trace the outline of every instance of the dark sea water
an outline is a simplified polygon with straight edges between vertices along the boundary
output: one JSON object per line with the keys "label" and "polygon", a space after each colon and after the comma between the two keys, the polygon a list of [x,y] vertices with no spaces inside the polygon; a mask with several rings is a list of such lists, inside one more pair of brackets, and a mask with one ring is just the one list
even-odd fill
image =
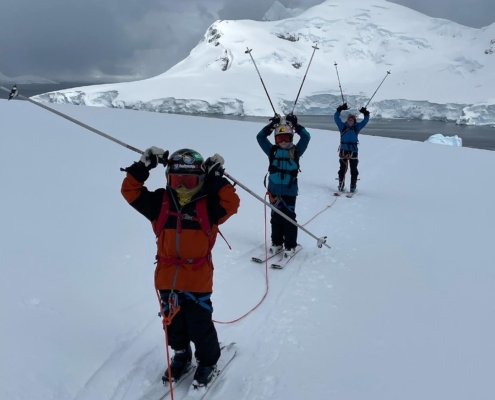
{"label": "dark sea water", "polygon": [[[489,127],[457,125],[451,122],[410,120],[376,120],[372,118],[361,134],[419,141],[424,141],[434,134],[440,133],[447,137],[456,135],[463,139],[463,147],[469,147],[490,150],[495,150],[495,128]],[[39,84],[17,85],[20,94],[29,97],[43,93],[75,87],[86,86],[91,84],[80,82],[67,82],[56,84]],[[320,115],[318,116],[299,116],[300,123],[309,128],[329,130],[336,130],[332,115]],[[258,117],[222,115],[208,115],[202,114],[198,116],[224,119],[245,121],[268,122],[267,117]],[[8,94],[0,89],[0,99],[8,99]],[[5,87],[12,88],[10,84],[0,84]]]}

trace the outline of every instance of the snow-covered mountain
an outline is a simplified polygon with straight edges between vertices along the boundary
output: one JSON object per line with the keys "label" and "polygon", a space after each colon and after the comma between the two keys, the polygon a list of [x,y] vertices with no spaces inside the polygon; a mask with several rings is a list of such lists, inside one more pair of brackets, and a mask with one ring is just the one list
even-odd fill
{"label": "snow-covered mountain", "polygon": [[9,77],[0,72],[0,83],[17,84],[56,84],[57,82],[44,78],[36,76],[30,75],[26,75],[14,77]]}
{"label": "snow-covered mountain", "polygon": [[295,17],[301,14],[304,10],[297,8],[292,9],[284,7],[279,1],[275,1],[271,8],[266,12],[262,19],[264,21],[277,21],[289,18]]}
{"label": "snow-covered mountain", "polygon": [[[479,29],[469,28],[447,20],[428,17],[405,7],[382,0],[351,0],[344,2],[329,0],[308,10],[296,17],[273,22],[244,20],[215,22],[207,31],[202,41],[193,49],[188,57],[163,74],[150,79],[134,82],[78,88],[37,96],[39,101],[137,109],[161,112],[267,115],[273,114],[250,57],[244,51],[250,48],[278,111],[290,111],[311,56],[313,43],[317,41],[320,48],[315,55],[296,112],[310,114],[329,114],[342,102],[333,62],[337,62],[345,97],[352,106],[358,108],[366,103],[388,71],[392,72],[370,105],[374,117],[461,120],[465,123],[495,123],[493,92],[495,79],[495,54],[486,53],[495,35],[495,24]],[[466,113],[463,109],[472,106]]]}

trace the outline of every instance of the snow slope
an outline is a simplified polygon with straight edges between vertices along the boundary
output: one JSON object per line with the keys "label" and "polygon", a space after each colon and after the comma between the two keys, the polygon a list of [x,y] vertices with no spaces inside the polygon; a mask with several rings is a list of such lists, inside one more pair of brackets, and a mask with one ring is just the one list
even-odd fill
{"label": "snow slope", "polygon": [[[318,236],[327,234],[332,250],[316,248],[314,240],[300,231],[299,241],[304,247],[296,262],[281,271],[269,270],[270,289],[266,301],[244,321],[229,325],[217,325],[221,341],[237,343],[238,357],[213,391],[217,400],[337,399],[342,400],[488,400],[493,398],[495,273],[492,258],[494,188],[486,184],[495,180],[495,160],[493,152],[366,136],[361,137],[359,193],[352,199],[333,197],[337,167],[338,132],[311,130],[312,140],[301,162],[300,193],[297,209],[299,223],[305,223],[319,211],[327,209],[306,227]],[[149,223],[123,201],[120,192],[123,168],[138,159],[138,155],[26,102],[0,101],[0,117],[4,129],[0,139],[0,174],[3,187],[0,211],[0,332],[0,398],[12,400],[135,400],[157,385],[165,364],[164,340],[153,285],[154,237]],[[154,144],[173,150],[187,145],[207,156],[217,152],[225,156],[227,171],[261,196],[267,160],[254,139],[261,124],[182,116],[60,105],[56,108],[140,149]],[[248,259],[263,241],[263,205],[239,188],[242,209],[222,229],[233,248],[231,252],[219,237],[214,252],[215,267],[214,318],[224,322],[239,317],[258,303],[265,291],[265,266],[251,263]],[[163,170],[156,169],[147,184],[152,190],[164,184]]]}
{"label": "snow slope", "polygon": [[365,104],[389,70],[393,73],[381,88],[370,107],[375,117],[451,120],[461,123],[488,123],[481,118],[460,118],[466,107],[490,101],[489,115],[494,119],[493,83],[495,79],[495,55],[486,52],[495,36],[495,24],[479,29],[469,28],[447,20],[432,18],[402,6],[382,0],[351,0],[344,2],[327,0],[296,17],[272,22],[244,20],[215,22],[206,32],[202,41],[193,49],[188,57],[161,75],[142,81],[78,88],[40,95],[37,99],[49,102],[136,109],[149,111],[183,113],[216,113],[254,115],[272,115],[272,111],[251,60],[245,52],[247,47],[253,48],[253,55],[278,111],[290,111],[311,56],[313,43],[317,41],[320,48],[314,58],[296,112],[308,114],[330,114],[342,102],[333,63],[337,62],[346,99],[352,107],[359,108]]}
{"label": "snow slope", "polygon": [[14,77],[9,77],[0,72],[0,83],[21,84],[53,84],[57,83],[57,82],[44,78],[36,76],[30,75],[26,75]]}

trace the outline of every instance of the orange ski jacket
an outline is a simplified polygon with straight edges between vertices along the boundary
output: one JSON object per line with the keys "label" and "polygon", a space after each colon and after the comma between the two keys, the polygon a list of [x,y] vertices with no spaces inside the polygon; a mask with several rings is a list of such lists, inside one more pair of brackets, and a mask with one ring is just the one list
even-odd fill
{"label": "orange ski jacket", "polygon": [[[205,293],[213,291],[213,272],[214,266],[211,257],[207,257],[202,265],[196,266],[191,263],[178,264],[160,261],[164,259],[178,259],[182,260],[202,258],[209,254],[210,246],[210,238],[202,230],[199,222],[186,218],[182,218],[179,225],[179,217],[170,214],[164,227],[157,239],[157,265],[155,271],[155,285],[158,290],[173,290]],[[215,177],[205,182],[205,186],[192,198],[190,202],[181,207],[174,192],[169,189],[161,188],[151,192],[143,185],[149,174],[138,173],[134,175],[128,167],[128,172],[123,182],[121,192],[128,203],[150,221],[154,230],[160,213],[165,189],[170,201],[169,209],[174,212],[196,218],[196,201],[206,197],[208,217],[211,225],[212,235],[211,239],[214,244],[218,231],[218,226],[236,213],[240,204],[240,200],[234,187],[224,177]]]}

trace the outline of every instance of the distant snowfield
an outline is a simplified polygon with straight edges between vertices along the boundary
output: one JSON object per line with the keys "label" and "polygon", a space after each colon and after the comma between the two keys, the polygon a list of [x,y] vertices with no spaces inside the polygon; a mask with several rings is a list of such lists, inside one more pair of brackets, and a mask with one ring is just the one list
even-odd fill
{"label": "distant snowfield", "polygon": [[[269,270],[270,287],[266,302],[245,320],[229,325],[217,325],[221,342],[237,342],[238,356],[212,391],[215,400],[285,400],[290,399],[399,400],[488,400],[493,397],[495,275],[492,252],[495,190],[489,183],[495,181],[494,152],[367,136],[360,137],[360,189],[353,199],[334,197],[339,133],[309,129],[313,139],[301,161],[300,192],[297,206],[298,222],[305,223],[321,210],[327,210],[305,227],[318,236],[327,235],[331,249],[317,249],[314,240],[300,231],[299,241],[305,248],[284,271]],[[118,170],[139,159],[138,155],[29,103],[0,101],[0,116],[4,133],[0,137],[0,174],[3,188],[0,211],[0,325],[0,398],[12,400],[136,400],[158,386],[165,365],[164,340],[153,283],[155,244],[150,224],[124,201],[119,191],[124,174]],[[111,109],[55,105],[57,109],[141,149],[154,145],[172,150],[189,146],[208,156],[217,152],[225,157],[227,171],[261,196],[268,160],[255,141],[262,124]],[[219,237],[214,252],[215,269],[214,318],[222,322],[238,318],[258,303],[265,291],[265,268],[248,260],[263,245],[263,205],[238,187],[242,208],[221,229],[233,248],[231,252]],[[151,190],[164,185],[164,169],[155,169],[147,184]]]}
{"label": "distant snowfield", "polygon": [[493,98],[493,83],[495,79],[495,54],[489,52],[495,40],[495,24],[479,29],[469,28],[447,20],[431,18],[403,6],[381,0],[352,0],[337,3],[328,0],[293,18],[269,22],[258,22],[249,20],[217,21],[207,30],[202,41],[193,49],[188,57],[160,76],[141,81],[76,88],[40,95],[37,99],[48,102],[178,113],[211,113],[266,116],[273,114],[250,57],[244,51],[250,48],[278,112],[290,111],[309,62],[314,41],[320,47],[315,56],[306,80],[296,112],[307,114],[331,114],[342,101],[334,65],[337,61],[346,100],[355,111],[366,104],[388,71],[392,72],[369,106],[374,118],[397,118],[456,121],[461,124],[495,125],[495,102]]}

